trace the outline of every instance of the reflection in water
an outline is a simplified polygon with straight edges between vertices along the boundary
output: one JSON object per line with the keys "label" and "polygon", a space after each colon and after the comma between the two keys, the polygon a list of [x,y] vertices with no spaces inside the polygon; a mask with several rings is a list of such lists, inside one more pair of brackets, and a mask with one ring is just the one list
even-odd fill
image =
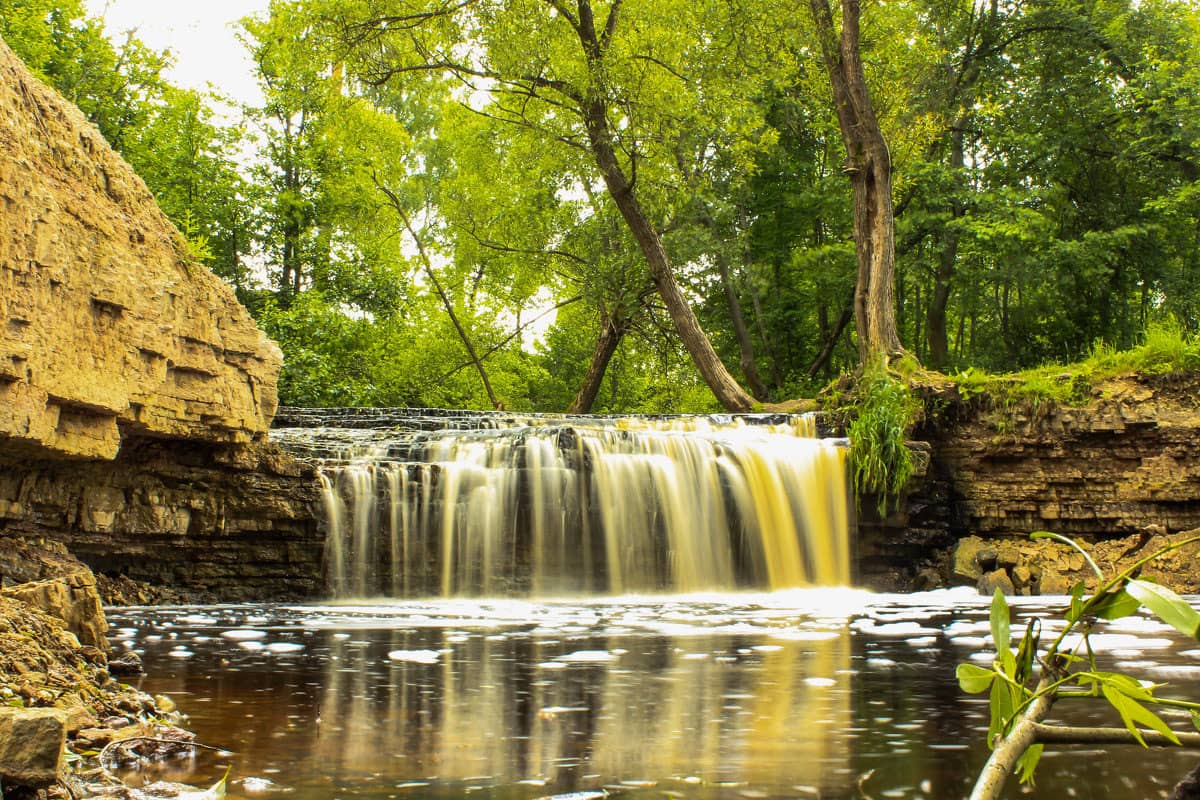
{"label": "reflection in water", "polygon": [[[269,779],[295,798],[536,798],[584,790],[646,799],[860,798],[860,780],[869,796],[955,800],[964,796],[982,759],[987,699],[959,694],[952,677],[955,663],[971,657],[986,660],[987,600],[951,591],[902,598],[813,591],[781,594],[607,599],[589,602],[435,601],[370,606],[234,607],[120,610],[112,614],[119,646],[143,650],[150,674],[142,688],[174,696],[202,741],[234,750],[234,792],[246,778]],[[1101,759],[1081,759],[1070,749],[1047,753],[1036,791],[1027,795],[1014,788],[1006,797],[1135,799],[1165,797],[1170,786],[1193,765],[1186,753],[1119,750]],[[1104,667],[1137,664],[1150,679],[1170,678],[1176,696],[1196,696],[1200,650],[1148,619],[1134,618],[1117,637],[1096,640]],[[1101,711],[1063,707],[1069,722],[1112,724]],[[212,782],[224,767],[201,758],[194,783]],[[1022,613],[1041,613],[1024,600]]]}

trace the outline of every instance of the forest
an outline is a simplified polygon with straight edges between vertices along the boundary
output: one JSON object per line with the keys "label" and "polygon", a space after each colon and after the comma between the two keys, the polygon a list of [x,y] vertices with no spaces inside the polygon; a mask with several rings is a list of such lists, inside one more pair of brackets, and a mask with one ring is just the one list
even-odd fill
{"label": "forest", "polygon": [[[434,406],[542,411],[675,412],[738,406],[709,389],[722,374],[760,403],[807,396],[860,362],[852,184],[859,169],[848,155],[831,82],[819,0],[806,4],[750,0],[273,0],[267,14],[241,20],[238,33],[252,57],[265,103],[222,114],[226,98],[173,86],[164,74],[172,59],[129,33],[113,39],[78,0],[0,0],[0,36],[43,78],[76,104],[142,176],[199,260],[227,281],[285,355],[280,400],[289,405]],[[900,345],[925,367],[948,373],[1012,371],[1135,346],[1157,325],[1194,336],[1200,322],[1200,7],[1185,0],[893,0],[863,3],[857,24],[863,72],[890,160],[896,272],[889,284]],[[837,7],[824,22],[847,23]]]}

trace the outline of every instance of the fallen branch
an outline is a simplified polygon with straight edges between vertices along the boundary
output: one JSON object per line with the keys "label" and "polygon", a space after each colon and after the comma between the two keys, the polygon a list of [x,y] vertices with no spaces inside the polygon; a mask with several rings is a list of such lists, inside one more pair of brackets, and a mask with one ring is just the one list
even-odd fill
{"label": "fallen branch", "polygon": [[[1049,725],[1037,722],[1032,722],[1035,743],[1053,744],[1139,744],[1138,740],[1126,728],[1106,727],[1076,727]],[[1170,746],[1181,746],[1187,748],[1200,748],[1200,733],[1176,733],[1179,742],[1172,741],[1161,733],[1142,730],[1141,736],[1147,746],[1165,747]]]}
{"label": "fallen branch", "polygon": [[[114,751],[128,745],[146,743],[167,745],[180,748],[192,748],[208,750],[220,753],[230,752],[222,748],[207,745],[196,742],[157,737],[143,736],[134,736],[123,739],[115,740],[105,745],[98,755],[98,760],[102,769],[108,771],[107,757],[110,755],[110,751]],[[139,754],[138,758],[147,758]]]}

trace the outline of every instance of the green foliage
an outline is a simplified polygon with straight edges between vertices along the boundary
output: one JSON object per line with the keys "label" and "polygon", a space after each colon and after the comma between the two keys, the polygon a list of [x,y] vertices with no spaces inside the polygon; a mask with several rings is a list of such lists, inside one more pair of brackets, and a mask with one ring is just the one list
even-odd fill
{"label": "green foliage", "polygon": [[849,459],[855,488],[858,495],[874,495],[877,499],[879,514],[885,514],[889,503],[899,499],[914,470],[913,456],[906,444],[908,434],[918,410],[918,405],[905,381],[890,374],[880,365],[864,373],[856,384],[852,404],[848,409],[851,420],[847,428],[850,447]]}
{"label": "green foliage", "polygon": [[1174,319],[1151,324],[1144,333],[1142,344],[1127,350],[1117,350],[1103,343],[1097,343],[1088,359],[1065,366],[1052,365],[1007,375],[990,375],[980,370],[969,369],[951,376],[965,400],[985,394],[1003,406],[1023,405],[1036,407],[1048,403],[1070,405],[1087,402],[1095,386],[1104,380],[1131,373],[1156,375],[1200,369],[1200,336],[1187,333]]}
{"label": "green foliage", "polygon": [[[1118,574],[1107,578],[1078,542],[1051,532],[1036,532],[1031,537],[1052,539],[1082,553],[1100,582],[1093,596],[1085,598],[1082,582],[1072,589],[1070,605],[1062,612],[1062,630],[1049,646],[1040,648],[1041,618],[1030,618],[1016,653],[1011,648],[1011,610],[1000,589],[994,592],[989,618],[997,656],[989,669],[972,663],[959,664],[955,672],[961,689],[971,695],[989,691],[990,723],[987,739],[990,747],[996,747],[1011,731],[1022,714],[1040,699],[1104,698],[1117,713],[1128,732],[1139,743],[1146,746],[1142,730],[1152,730],[1178,745],[1178,737],[1153,709],[1168,708],[1187,710],[1195,720],[1200,704],[1160,697],[1156,692],[1160,687],[1124,674],[1100,670],[1087,637],[1100,620],[1114,620],[1133,615],[1143,608],[1189,637],[1200,639],[1200,614],[1183,599],[1166,587],[1135,577],[1147,563],[1199,540],[1200,536],[1185,539],[1146,556]],[[1028,748],[1017,763],[1021,782],[1030,784],[1042,751],[1040,744]],[[1067,647],[1075,633],[1079,638]]]}

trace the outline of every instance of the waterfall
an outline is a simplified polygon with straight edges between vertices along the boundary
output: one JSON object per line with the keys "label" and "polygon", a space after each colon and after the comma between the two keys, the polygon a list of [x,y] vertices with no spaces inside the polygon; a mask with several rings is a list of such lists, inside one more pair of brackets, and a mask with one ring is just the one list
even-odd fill
{"label": "waterfall", "polygon": [[672,418],[479,417],[431,423],[425,418],[375,427],[277,430],[274,435],[286,448],[318,458],[327,533],[326,570],[333,597],[528,594],[546,596],[782,588],[850,583],[849,520],[844,441],[818,438],[813,416],[731,416]]}

